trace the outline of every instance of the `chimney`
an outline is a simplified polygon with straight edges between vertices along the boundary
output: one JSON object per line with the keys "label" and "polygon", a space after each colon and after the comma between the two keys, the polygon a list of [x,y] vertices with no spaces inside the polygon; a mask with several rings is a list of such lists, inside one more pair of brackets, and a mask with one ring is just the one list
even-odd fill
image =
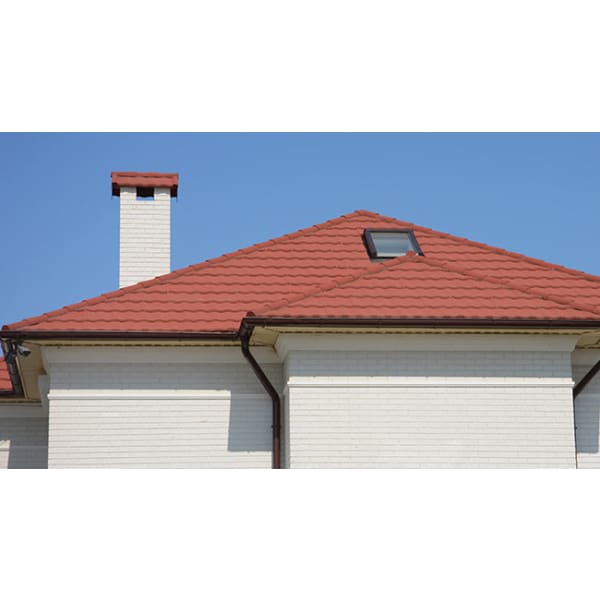
{"label": "chimney", "polygon": [[171,198],[177,196],[178,186],[178,173],[169,173],[112,172],[111,176],[112,182],[112,194],[120,196],[120,245],[119,284],[120,288],[170,272],[170,216]]}

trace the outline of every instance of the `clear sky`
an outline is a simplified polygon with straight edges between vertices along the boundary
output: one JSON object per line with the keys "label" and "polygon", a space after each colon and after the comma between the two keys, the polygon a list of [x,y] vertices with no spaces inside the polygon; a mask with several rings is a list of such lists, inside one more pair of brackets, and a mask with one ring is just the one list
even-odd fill
{"label": "clear sky", "polygon": [[172,206],[172,268],[179,268],[362,208],[600,275],[598,232],[600,212],[600,134],[0,134],[0,153],[2,241],[0,324],[9,323],[118,288],[118,199],[111,197],[110,172],[122,170],[179,172],[180,178],[179,198]]}

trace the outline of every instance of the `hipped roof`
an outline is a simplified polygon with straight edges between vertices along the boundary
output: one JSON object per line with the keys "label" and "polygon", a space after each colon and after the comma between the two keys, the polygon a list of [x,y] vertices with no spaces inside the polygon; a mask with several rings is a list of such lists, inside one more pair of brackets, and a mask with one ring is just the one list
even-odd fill
{"label": "hipped roof", "polygon": [[[344,216],[128,287],[3,327],[2,332],[53,332],[192,333],[235,334],[246,314],[279,317],[417,319],[462,319],[572,321],[600,320],[600,277],[591,275],[360,209]],[[377,264],[370,260],[363,241],[364,229],[395,227],[413,230],[424,255],[408,255]]]}

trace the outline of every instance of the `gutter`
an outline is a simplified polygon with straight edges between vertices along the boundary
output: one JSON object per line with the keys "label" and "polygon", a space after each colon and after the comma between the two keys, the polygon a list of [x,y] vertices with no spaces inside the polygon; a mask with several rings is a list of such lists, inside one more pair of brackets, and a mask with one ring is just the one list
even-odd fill
{"label": "gutter", "polygon": [[447,328],[467,327],[488,328],[545,328],[560,329],[586,328],[600,329],[600,319],[596,320],[583,319],[576,320],[520,319],[463,319],[459,318],[449,319],[415,318],[357,318],[345,317],[330,318],[308,317],[259,317],[250,315],[243,318],[243,323],[252,326],[290,326],[335,327],[424,327]]}
{"label": "gutter", "polygon": [[272,400],[272,469],[281,469],[281,399],[278,393],[250,351],[249,343],[254,327],[247,327],[242,321],[242,326],[240,329],[239,338],[241,342],[241,351],[261,384]]}
{"label": "gutter", "polygon": [[166,340],[178,341],[183,340],[208,340],[237,341],[239,334],[230,332],[204,332],[144,331],[132,332],[114,331],[30,331],[4,330],[0,331],[0,339],[4,340],[13,339],[33,339],[64,341],[85,340],[91,341],[100,340]]}

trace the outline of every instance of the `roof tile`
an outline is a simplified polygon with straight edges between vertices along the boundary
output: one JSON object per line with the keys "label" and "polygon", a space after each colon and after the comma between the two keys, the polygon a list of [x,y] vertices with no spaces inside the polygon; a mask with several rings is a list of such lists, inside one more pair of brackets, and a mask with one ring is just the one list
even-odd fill
{"label": "roof tile", "polygon": [[12,392],[12,384],[6,363],[4,357],[0,357],[0,393],[5,392]]}
{"label": "roof tile", "polygon": [[558,298],[542,297],[527,290],[497,282],[491,279],[470,275],[428,258],[416,256],[407,256],[389,261],[341,284],[296,299],[277,307],[269,307],[257,312],[257,316],[315,318],[409,318],[454,319],[458,318],[479,319],[543,319],[550,318],[574,320],[579,319],[595,319],[599,316],[590,307],[578,306]]}

